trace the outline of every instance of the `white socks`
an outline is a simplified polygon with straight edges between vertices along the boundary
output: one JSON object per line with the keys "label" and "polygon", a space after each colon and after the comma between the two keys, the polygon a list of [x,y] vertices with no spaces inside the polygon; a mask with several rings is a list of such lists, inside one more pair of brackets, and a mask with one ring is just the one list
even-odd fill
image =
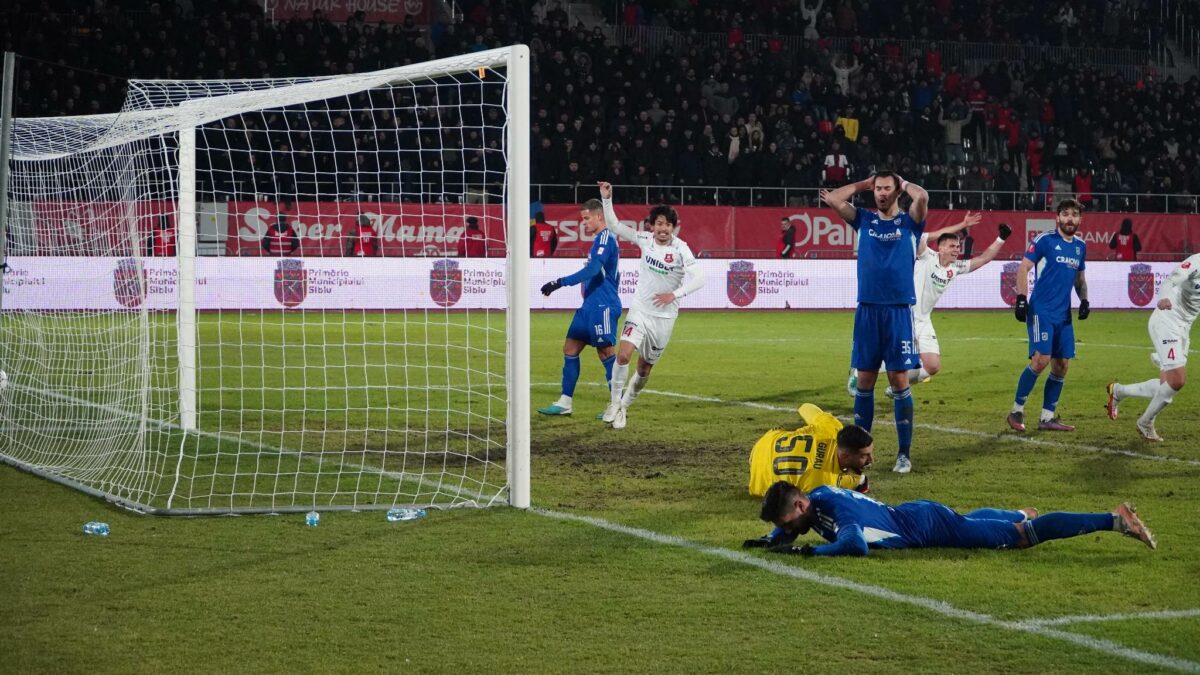
{"label": "white socks", "polygon": [[1152,424],[1159,412],[1173,401],[1174,396],[1176,392],[1167,382],[1163,381],[1158,383],[1158,388],[1146,410],[1138,421],[1144,424]]}
{"label": "white socks", "polygon": [[924,367],[917,369],[912,369],[908,371],[908,376],[910,385],[918,384],[926,381],[932,377]]}
{"label": "white socks", "polygon": [[621,402],[623,407],[628,408],[637,398],[643,388],[645,387],[648,377],[643,378],[635,369],[635,371],[622,398]]}
{"label": "white socks", "polygon": [[1153,398],[1158,390],[1161,381],[1156,378],[1139,383],[1127,385],[1117,384],[1114,388],[1114,397],[1119,400],[1129,397]]}
{"label": "white socks", "polygon": [[629,368],[628,363],[622,365],[618,362],[613,368],[611,383],[611,403],[617,405],[621,404],[623,391],[625,384]]}

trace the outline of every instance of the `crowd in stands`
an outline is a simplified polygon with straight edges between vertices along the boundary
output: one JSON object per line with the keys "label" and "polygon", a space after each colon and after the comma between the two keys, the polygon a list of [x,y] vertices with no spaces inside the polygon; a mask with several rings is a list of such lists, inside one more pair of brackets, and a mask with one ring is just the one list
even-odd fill
{"label": "crowd in stands", "polygon": [[[13,0],[0,10],[4,47],[25,55],[18,81],[18,113],[29,115],[81,114],[116,110],[127,78],[239,78],[337,74],[371,70],[524,41],[533,50],[532,181],[553,186],[534,194],[544,201],[572,201],[576,185],[592,186],[597,179],[642,187],[648,199],[771,204],[815,202],[815,188],[859,178],[886,166],[934,191],[934,205],[979,208],[1044,207],[1054,195],[1072,194],[1096,208],[1193,211],[1199,189],[1200,79],[1177,82],[1148,69],[1134,77],[1083,64],[1045,60],[1021,63],[949,63],[935,41],[919,54],[902,51],[891,38],[937,38],[1138,47],[1137,31],[1157,32],[1153,14],[1141,2],[1109,0],[1036,5],[1044,21],[1027,15],[1028,5],[977,0],[890,3],[840,0],[674,2],[637,0],[611,19],[624,24],[666,24],[685,31],[730,31],[727,48],[669,47],[652,54],[635,45],[614,45],[602,27],[572,26],[561,3],[465,0],[462,21],[422,27],[313,19],[271,23],[253,0],[196,1],[189,13],[168,2],[135,13],[110,0],[71,15],[68,1]],[[248,115],[215,123],[205,130],[214,192],[317,193],[357,199],[401,193],[435,199],[455,181],[499,183],[500,120],[464,114],[477,106],[412,106],[411,119],[383,119],[359,98],[338,109],[287,115]],[[786,50],[778,40],[753,45],[746,36],[783,29],[809,34],[799,50]],[[418,120],[425,130],[404,135],[380,133]],[[221,148],[238,129],[248,132],[238,148]],[[286,180],[288,174],[317,176],[308,187]],[[1108,197],[1129,194],[1171,193],[1171,198]],[[842,50],[827,37],[857,36]],[[1053,19],[1064,11],[1073,17],[1068,26]],[[679,186],[709,186],[711,190],[680,192]],[[795,195],[780,188],[814,188]]]}

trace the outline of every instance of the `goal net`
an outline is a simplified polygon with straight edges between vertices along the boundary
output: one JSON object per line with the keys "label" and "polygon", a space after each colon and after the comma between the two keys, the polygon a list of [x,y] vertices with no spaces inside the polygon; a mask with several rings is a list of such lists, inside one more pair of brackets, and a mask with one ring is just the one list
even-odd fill
{"label": "goal net", "polygon": [[0,309],[0,367],[9,377],[0,394],[0,460],[137,510],[170,514],[243,513],[509,503],[528,506],[528,51],[517,46],[375,72],[320,78],[218,81],[132,81],[120,114],[13,121],[8,214],[2,214],[8,256]]}

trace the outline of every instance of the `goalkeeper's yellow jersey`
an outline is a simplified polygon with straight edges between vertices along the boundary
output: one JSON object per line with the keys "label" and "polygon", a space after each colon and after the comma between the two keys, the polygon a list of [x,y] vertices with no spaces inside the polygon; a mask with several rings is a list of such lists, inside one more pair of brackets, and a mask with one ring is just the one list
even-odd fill
{"label": "goalkeeper's yellow jersey", "polygon": [[843,425],[836,417],[811,404],[803,404],[798,412],[807,425],[795,430],[773,429],[765,433],[756,443],[751,451],[749,493],[753,496],[762,496],[771,485],[780,480],[786,480],[806,492],[823,485],[854,489],[862,483],[864,475],[841,471],[836,450],[836,438]]}

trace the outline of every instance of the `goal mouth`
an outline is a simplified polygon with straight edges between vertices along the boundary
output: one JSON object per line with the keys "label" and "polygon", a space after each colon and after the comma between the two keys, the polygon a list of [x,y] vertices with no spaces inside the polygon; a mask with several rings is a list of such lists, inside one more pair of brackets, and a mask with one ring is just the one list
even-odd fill
{"label": "goal mouth", "polygon": [[0,460],[140,512],[181,515],[529,504],[528,161],[528,50],[520,45],[370,73],[314,78],[214,81],[133,81],[120,114],[13,121],[7,273],[0,294],[0,366],[10,378],[0,395]]}

